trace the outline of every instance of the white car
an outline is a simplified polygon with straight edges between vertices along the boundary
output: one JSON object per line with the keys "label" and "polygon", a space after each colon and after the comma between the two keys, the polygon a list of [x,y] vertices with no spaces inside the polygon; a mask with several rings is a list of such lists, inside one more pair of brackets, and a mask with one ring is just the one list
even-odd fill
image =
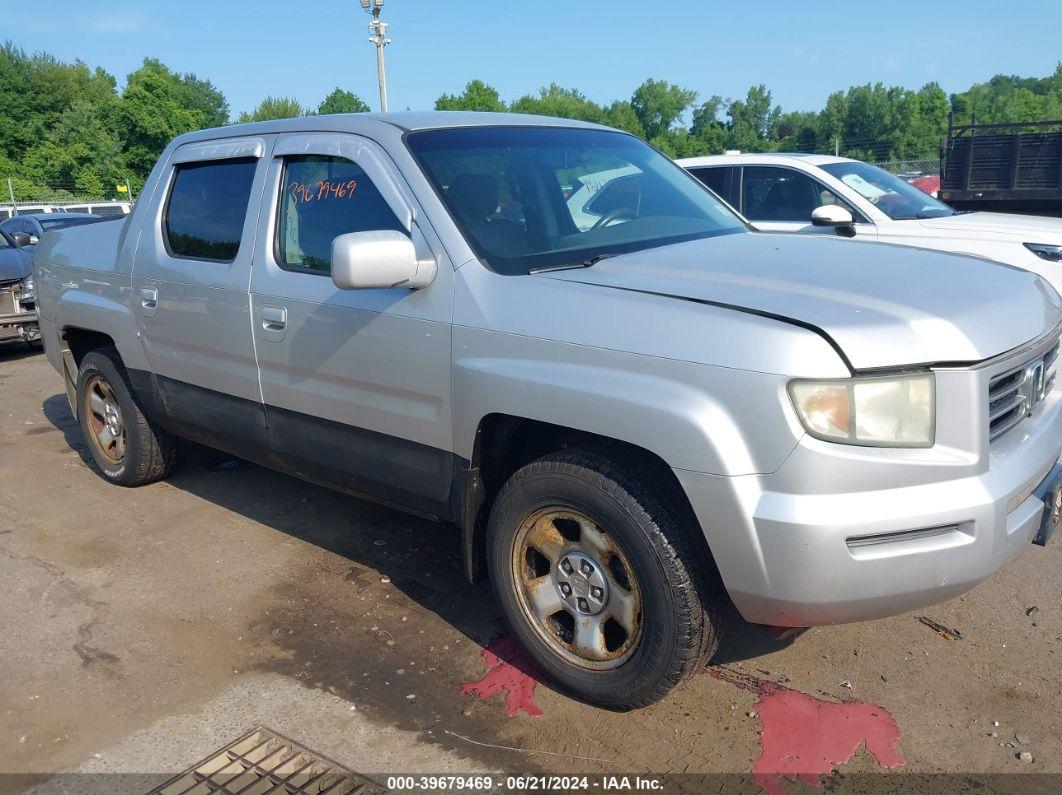
{"label": "white car", "polygon": [[711,156],[683,159],[678,162],[746,217],[755,228],[765,231],[834,233],[864,239],[975,255],[1020,267],[1043,276],[1062,293],[1062,219],[999,213],[956,211],[893,174],[863,162],[834,156],[772,153]]}

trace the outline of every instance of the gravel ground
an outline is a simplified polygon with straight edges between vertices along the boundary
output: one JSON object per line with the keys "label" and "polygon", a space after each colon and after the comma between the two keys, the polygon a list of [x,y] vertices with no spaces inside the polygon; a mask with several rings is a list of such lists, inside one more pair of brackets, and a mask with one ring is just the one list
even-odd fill
{"label": "gravel ground", "polygon": [[[779,643],[736,620],[712,668],[659,705],[622,715],[580,704],[528,679],[505,649],[489,588],[464,584],[454,530],[324,490],[193,445],[183,449],[180,471],[169,481],[133,491],[111,486],[94,474],[56,374],[42,357],[16,345],[0,349],[0,573],[6,597],[0,601],[0,790],[69,791],[71,782],[134,792],[156,777],[181,771],[256,725],[266,725],[380,781],[390,773],[537,772],[601,774],[673,774],[671,788],[785,791],[777,778],[751,778],[766,743],[802,742],[829,713],[875,704],[874,720],[892,721],[899,734],[897,767],[858,736],[826,766],[833,789],[913,791],[928,787],[960,791],[983,783],[997,790],[1057,792],[1062,784],[1062,542],[1029,550],[970,594],[918,613],[961,632],[962,640],[946,639],[908,614],[883,621],[815,630]],[[783,723],[808,719],[808,730],[771,735],[776,696],[812,710],[802,718],[788,707]],[[57,772],[110,774],[110,778],[49,778]],[[497,667],[476,693],[461,685],[482,679],[492,663]],[[481,653],[489,643],[516,668]],[[492,684],[512,687],[488,698]]]}

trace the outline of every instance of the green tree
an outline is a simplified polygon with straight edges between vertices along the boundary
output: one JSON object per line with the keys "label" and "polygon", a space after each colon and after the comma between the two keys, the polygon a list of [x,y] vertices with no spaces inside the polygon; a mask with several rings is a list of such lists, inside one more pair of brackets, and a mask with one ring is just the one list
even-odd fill
{"label": "green tree", "polygon": [[695,135],[683,128],[669,129],[650,140],[651,144],[665,154],[672,158],[678,158],[698,156],[720,152],[721,150],[713,147],[712,141]]}
{"label": "green tree", "polygon": [[631,105],[643,128],[647,138],[652,139],[668,131],[697,98],[696,92],[665,81],[648,79],[635,89],[631,101]]}
{"label": "green tree", "polygon": [[625,100],[617,100],[605,108],[603,122],[607,125],[633,134],[644,138],[645,131],[637,114],[629,101]]}
{"label": "green tree", "polygon": [[[743,99],[726,102],[717,95],[694,107],[695,92],[665,81],[648,79],[630,97],[602,105],[591,100],[576,88],[553,84],[506,104],[496,89],[481,80],[472,80],[461,94],[440,96],[437,109],[527,112],[603,123],[643,137],[671,156],[682,156],[718,152],[728,147],[755,150],[831,151],[837,140],[843,153],[863,158],[935,157],[951,111],[958,121],[1005,122],[1062,119],[1062,61],[1049,76],[999,75],[948,97],[936,82],[914,90],[877,83],[833,91],[821,109],[782,112],[765,85],[752,86]],[[179,133],[227,124],[230,110],[223,94],[208,80],[172,71],[158,59],[148,59],[128,77],[120,95],[115,77],[78,61],[66,64],[45,53],[29,55],[8,41],[0,45],[0,184],[10,177],[19,196],[42,198],[64,189],[81,195],[113,195],[114,186],[128,177],[138,188],[165,146]],[[292,99],[269,97],[251,112],[240,114],[240,121],[291,117],[313,112]],[[316,107],[316,113],[363,112],[369,107],[352,93],[337,88]],[[692,109],[692,121],[688,129],[679,125],[684,114]]]}
{"label": "green tree", "polygon": [[750,87],[744,100],[734,100],[729,103],[727,113],[729,119],[727,141],[727,147],[744,151],[763,151],[770,148],[770,141],[781,115],[780,107],[772,105],[772,95],[765,85],[760,84]]}
{"label": "green tree", "polygon": [[208,127],[227,117],[227,106],[221,94],[193,75],[182,76],[170,70],[157,59],[146,59],[140,69],[129,75],[118,113],[126,147],[125,160],[130,169],[140,177],[146,177],[158,156],[172,138],[183,133]]}
{"label": "green tree", "polygon": [[819,114],[813,111],[795,111],[779,114],[774,132],[775,147],[777,151],[814,152],[825,151],[832,145],[821,136]]}
{"label": "green tree", "polygon": [[61,114],[56,124],[45,135],[42,140],[29,149],[24,159],[25,164],[47,187],[60,187],[77,196],[103,198],[113,194],[115,185],[125,180],[125,173],[121,143],[117,135],[109,128],[98,107],[87,102],[76,102]]}
{"label": "green tree", "polygon": [[370,107],[355,94],[337,87],[321,102],[316,111],[318,115],[354,113],[361,113],[370,112]]}
{"label": "green tree", "polygon": [[527,95],[516,100],[510,106],[511,112],[566,118],[598,123],[602,123],[606,117],[606,112],[600,106],[588,99],[576,89],[565,89],[554,83],[549,86],[541,88],[537,96]]}
{"label": "green tree", "polygon": [[266,96],[251,112],[242,111],[237,119],[237,123],[246,123],[299,117],[308,113],[295,98]]}
{"label": "green tree", "polygon": [[197,115],[199,124],[204,128],[220,127],[229,123],[229,106],[223,94],[209,81],[199,79],[193,74],[186,74],[181,77],[178,92],[178,98],[180,103]]}
{"label": "green tree", "polygon": [[435,105],[435,110],[504,112],[508,109],[501,100],[497,90],[480,79],[475,79],[467,84],[463,93],[459,95],[444,94],[437,99]]}
{"label": "green tree", "polygon": [[699,150],[694,154],[717,154],[722,152],[726,145],[727,130],[725,125],[718,116],[726,104],[722,97],[714,95],[710,98],[693,109],[690,133],[696,143],[690,145]]}
{"label": "green tree", "polygon": [[997,75],[985,83],[975,84],[967,91],[951,96],[951,106],[958,122],[968,122],[973,119],[982,123],[1036,121],[1062,118],[1062,61],[1051,76],[1043,78]]}

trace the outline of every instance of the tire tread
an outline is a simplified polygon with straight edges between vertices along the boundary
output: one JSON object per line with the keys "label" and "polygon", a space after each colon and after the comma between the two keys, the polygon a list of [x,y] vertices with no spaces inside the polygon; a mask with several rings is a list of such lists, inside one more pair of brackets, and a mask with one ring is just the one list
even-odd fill
{"label": "tire tread", "polygon": [[668,484],[649,467],[639,467],[636,459],[611,450],[603,453],[593,449],[571,448],[545,456],[523,467],[512,476],[499,493],[496,504],[501,504],[507,491],[518,488],[528,478],[545,475],[565,475],[581,479],[619,504],[631,522],[643,531],[662,560],[678,615],[676,624],[680,632],[668,669],[651,687],[633,694],[621,704],[610,705],[622,708],[641,708],[660,700],[669,692],[703,670],[717,649],[724,622],[726,600],[707,551],[690,537],[690,522],[697,524],[690,511],[679,505]]}
{"label": "tire tread", "polygon": [[[134,409],[130,416],[124,416],[127,438],[127,469],[121,478],[107,478],[113,482],[130,487],[145,485],[167,478],[172,472],[176,465],[179,448],[179,439],[161,427],[146,415],[130,382],[126,368],[116,347],[93,349],[85,358],[97,355],[107,359],[117,372],[122,384],[111,386],[124,388]],[[135,433],[141,443],[133,446],[128,444],[129,436]],[[139,452],[132,460],[128,458],[131,446]]]}

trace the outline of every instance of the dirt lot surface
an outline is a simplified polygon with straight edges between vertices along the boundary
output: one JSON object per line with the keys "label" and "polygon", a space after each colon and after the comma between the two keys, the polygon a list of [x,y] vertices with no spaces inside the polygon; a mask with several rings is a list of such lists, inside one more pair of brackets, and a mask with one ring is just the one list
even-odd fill
{"label": "dirt lot surface", "polygon": [[[454,530],[293,480],[199,447],[185,446],[179,471],[171,481],[132,491],[109,485],[94,473],[56,374],[42,356],[14,346],[0,351],[0,672],[0,790],[59,791],[76,780],[84,789],[142,791],[161,774],[178,772],[261,723],[378,780],[393,772],[713,773],[713,778],[671,778],[668,789],[790,792],[804,787],[779,780],[777,772],[825,769],[828,787],[900,791],[926,787],[932,773],[962,774],[933,780],[935,787],[1057,791],[1062,762],[1062,541],[1028,551],[965,597],[919,612],[962,633],[961,640],[944,638],[909,614],[873,623],[818,629],[779,643],[736,621],[712,668],[659,705],[620,715],[572,701],[528,677],[502,635],[489,587],[464,584]],[[59,771],[107,772],[126,776],[48,779]]]}

